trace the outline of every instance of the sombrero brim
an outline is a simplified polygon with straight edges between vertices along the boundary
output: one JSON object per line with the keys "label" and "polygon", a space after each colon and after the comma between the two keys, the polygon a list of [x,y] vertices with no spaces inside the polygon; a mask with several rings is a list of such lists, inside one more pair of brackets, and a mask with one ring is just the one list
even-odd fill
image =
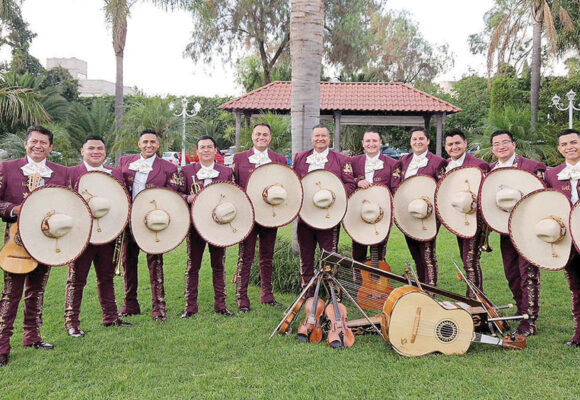
{"label": "sombrero brim", "polygon": [[[244,240],[252,230],[254,225],[254,212],[251,201],[242,188],[235,184],[230,182],[215,182],[202,189],[195,197],[191,207],[191,217],[196,230],[205,241],[217,247],[228,247],[236,244]],[[229,224],[220,224],[215,221],[213,217],[213,210],[223,201],[232,203],[236,209],[236,216]]]}
{"label": "sombrero brim", "polygon": [[[167,188],[158,187],[146,189],[140,192],[136,197],[133,202],[130,219],[131,223],[131,230],[135,240],[141,250],[149,254],[162,254],[170,251],[180,245],[187,235],[190,225],[189,211],[188,206],[184,199],[176,192]],[[170,222],[167,228],[157,233],[150,230],[145,223],[145,216],[156,208],[163,210],[169,214],[170,218]]]}
{"label": "sombrero brim", "polygon": [[[391,229],[393,217],[393,205],[392,196],[389,189],[383,185],[373,185],[365,189],[358,189],[349,196],[347,211],[342,223],[345,230],[352,240],[360,244],[367,245],[374,245],[383,242],[387,237]],[[364,200],[378,204],[384,212],[382,219],[378,222],[374,224],[370,224],[364,221],[361,217],[361,210]]]}
{"label": "sombrero brim", "polygon": [[[326,170],[316,170],[308,173],[302,178],[302,185],[304,192],[304,200],[299,215],[303,222],[315,229],[329,229],[335,227],[342,221],[347,209],[347,198],[346,191],[342,182],[334,173]],[[334,203],[326,209],[318,208],[313,201],[314,195],[321,189],[331,190],[335,196]]]}
{"label": "sombrero brim", "polygon": [[[88,244],[92,228],[93,219],[89,207],[79,194],[65,187],[47,185],[39,188],[28,194],[21,206],[20,214],[18,219],[19,233],[22,243],[27,252],[38,262],[50,266],[59,266],[66,265],[74,261],[85,249]],[[47,237],[42,231],[41,226],[43,219],[51,212],[61,213],[72,217],[74,225],[68,233],[57,239]]]}
{"label": "sombrero brim", "polygon": [[79,180],[78,187],[78,191],[89,204],[92,196],[104,197],[110,200],[113,206],[107,214],[98,219],[94,218],[92,231],[90,241],[91,244],[98,245],[108,243],[116,239],[124,230],[128,224],[130,211],[130,198],[126,189],[113,177],[106,173],[98,171],[94,171],[84,174]]}
{"label": "sombrero brim", "polygon": [[[296,218],[302,205],[303,197],[303,191],[300,179],[294,170],[285,165],[273,163],[269,163],[256,168],[249,177],[246,192],[252,203],[255,214],[255,222],[262,226],[273,228],[280,227],[288,224]],[[286,201],[279,205],[274,206],[269,204],[264,200],[263,195],[264,190],[274,184],[280,185],[286,190],[287,196]]]}
{"label": "sombrero brim", "polygon": [[393,201],[394,205],[394,221],[401,231],[407,236],[418,241],[431,241],[437,234],[436,214],[435,210],[427,217],[421,220],[414,217],[408,212],[408,206],[410,202],[419,198],[424,197],[428,199],[434,207],[434,197],[437,184],[433,177],[421,175],[416,175],[404,180],[395,193]]}
{"label": "sombrero brim", "polygon": [[[518,253],[531,263],[542,269],[553,270],[559,270],[565,267],[569,259],[572,241],[569,225],[569,220],[571,205],[567,197],[563,194],[553,189],[542,189],[530,193],[525,196],[514,206],[509,219],[509,230],[510,238]],[[551,244],[541,240],[535,234],[535,225],[541,220],[549,217],[555,217],[561,220],[566,228],[566,233],[562,239],[555,243]]]}
{"label": "sombrero brim", "polygon": [[497,207],[496,198],[496,194],[501,185],[508,186],[521,191],[524,196],[533,191],[545,188],[545,186],[541,179],[528,171],[512,167],[495,169],[486,176],[481,185],[478,197],[479,204],[483,219],[488,226],[493,230],[504,235],[509,235],[509,230],[508,226],[510,213],[503,210]]}
{"label": "sombrero brim", "polygon": [[466,191],[478,195],[483,175],[482,171],[478,167],[468,166],[462,166],[454,169],[443,177],[443,179],[438,183],[435,195],[435,207],[437,216],[441,222],[450,232],[459,237],[469,239],[475,236],[477,229],[477,208],[473,213],[466,214],[459,211],[452,206],[452,198],[457,192]]}

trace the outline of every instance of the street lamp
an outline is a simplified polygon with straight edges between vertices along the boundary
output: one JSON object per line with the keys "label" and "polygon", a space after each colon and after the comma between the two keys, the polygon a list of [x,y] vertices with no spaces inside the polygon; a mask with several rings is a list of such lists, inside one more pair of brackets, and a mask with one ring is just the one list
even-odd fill
{"label": "street lamp", "polygon": [[573,127],[573,111],[580,111],[580,108],[576,108],[573,104],[576,96],[576,94],[572,89],[565,95],[568,100],[568,106],[564,107],[563,103],[561,103],[561,98],[557,95],[552,96],[552,106],[561,111],[569,110],[569,128],[572,129]]}
{"label": "street lamp", "polygon": [[[193,107],[193,113],[188,113],[187,109],[188,105],[188,101],[186,97],[181,98],[181,104],[182,108],[181,112],[174,113],[175,116],[182,116],[182,148],[181,167],[185,166],[186,162],[186,119],[189,118],[194,117],[200,112],[201,106],[199,102],[196,102]],[[170,103],[169,107],[171,111],[175,108],[174,103]]]}

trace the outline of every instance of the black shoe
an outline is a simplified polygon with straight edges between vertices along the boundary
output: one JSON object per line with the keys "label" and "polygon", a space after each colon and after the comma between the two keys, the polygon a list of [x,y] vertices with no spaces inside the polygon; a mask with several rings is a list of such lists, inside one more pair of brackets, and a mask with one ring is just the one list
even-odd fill
{"label": "black shoe", "polygon": [[217,313],[225,316],[230,317],[234,315],[228,308],[225,308],[220,310],[214,311]]}
{"label": "black shoe", "polygon": [[154,319],[152,320],[159,322],[166,323],[167,319],[166,316],[157,316],[152,318]]}
{"label": "black shoe", "polygon": [[132,327],[133,325],[134,324],[121,320],[123,319],[119,318],[114,321],[109,323],[104,323],[103,325],[106,327],[117,326],[128,327]]}
{"label": "black shoe", "polygon": [[69,328],[67,332],[69,336],[76,338],[84,337],[86,333],[79,328],[77,328],[71,327],[73,328]]}
{"label": "black shoe", "polygon": [[123,312],[118,315],[121,317],[127,317],[132,316],[139,315],[142,313],[138,312]]}
{"label": "black shoe", "polygon": [[0,367],[7,365],[9,358],[8,354],[0,354]]}
{"label": "black shoe", "polygon": [[262,304],[268,305],[272,307],[283,307],[283,304],[280,303],[275,300],[271,300],[271,301],[263,303]]}
{"label": "black shoe", "polygon": [[51,344],[42,341],[38,341],[36,342],[28,345],[24,345],[24,347],[32,347],[35,349],[51,350],[55,347]]}
{"label": "black shoe", "polygon": [[185,319],[191,318],[193,316],[198,312],[191,312],[185,311],[181,314],[180,318]]}
{"label": "black shoe", "polygon": [[250,309],[251,308],[247,307],[243,306],[244,307],[239,307],[238,309],[239,313],[249,313]]}
{"label": "black shoe", "polygon": [[580,342],[574,341],[575,340],[571,340],[567,342],[566,341],[566,345],[574,348],[579,348],[580,346]]}

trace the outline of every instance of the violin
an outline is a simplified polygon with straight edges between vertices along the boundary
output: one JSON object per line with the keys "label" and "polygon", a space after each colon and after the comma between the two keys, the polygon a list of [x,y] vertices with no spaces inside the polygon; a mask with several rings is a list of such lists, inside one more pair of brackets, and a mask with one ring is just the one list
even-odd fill
{"label": "violin", "polygon": [[320,275],[315,289],[314,296],[309,298],[305,301],[304,306],[306,317],[303,323],[299,327],[297,333],[297,339],[303,343],[309,342],[314,343],[319,343],[322,339],[323,332],[321,324],[321,318],[324,311],[325,302],[319,298],[319,290],[322,279],[322,275]]}
{"label": "violin", "polygon": [[327,333],[327,343],[333,348],[353,347],[355,339],[353,332],[346,324],[347,312],[346,307],[341,303],[337,303],[334,286],[332,280],[328,281],[330,289],[332,301],[326,308],[325,313],[326,317],[330,322],[330,327]]}
{"label": "violin", "polygon": [[[361,285],[357,293],[357,302],[362,309],[380,310],[393,289],[388,278],[379,275],[365,270],[360,270],[361,280]],[[383,260],[379,261],[376,246],[371,246],[371,259],[365,262],[365,264],[384,271],[391,272],[390,266]]]}
{"label": "violin", "polygon": [[306,295],[305,294],[299,298],[291,309],[286,315],[285,319],[281,323],[278,331],[280,334],[284,334],[288,331],[290,326],[294,320],[296,316],[302,307],[306,299]]}

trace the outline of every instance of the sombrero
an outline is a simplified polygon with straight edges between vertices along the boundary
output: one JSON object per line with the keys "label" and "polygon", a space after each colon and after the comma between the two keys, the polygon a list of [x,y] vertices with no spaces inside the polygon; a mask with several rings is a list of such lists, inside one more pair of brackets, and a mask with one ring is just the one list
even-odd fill
{"label": "sombrero", "polygon": [[255,222],[262,226],[274,228],[286,225],[294,220],[298,214],[302,205],[303,195],[302,185],[298,176],[293,170],[285,165],[273,163],[268,163],[256,168],[249,177],[246,189],[246,192],[252,203],[255,214]]}
{"label": "sombrero", "polygon": [[484,220],[489,227],[500,234],[509,235],[508,225],[509,215],[512,209],[521,198],[531,192],[546,187],[541,179],[535,175],[525,170],[509,167],[492,170],[482,182],[478,198],[482,215]]}
{"label": "sombrero", "polygon": [[541,268],[551,270],[558,270],[564,268],[569,259],[572,240],[569,227],[569,221],[571,205],[567,197],[559,191],[552,189],[542,189],[530,193],[523,197],[512,210],[509,220],[509,232],[512,242],[520,255],[533,264]]}
{"label": "sombrero", "polygon": [[466,166],[456,168],[443,177],[439,183],[435,195],[435,206],[437,215],[439,219],[446,228],[455,235],[464,238],[471,238],[475,236],[477,228],[477,197],[483,176],[482,172],[478,167]]}
{"label": "sombrero", "polygon": [[133,201],[131,212],[131,228],[134,238],[140,249],[149,254],[162,254],[170,251],[181,244],[188,232],[190,226],[189,211],[187,203],[177,192],[166,188],[148,188],[140,192]]}
{"label": "sombrero", "polygon": [[51,266],[61,266],[71,263],[83,252],[87,245],[91,234],[93,220],[89,207],[79,194],[65,187],[47,185],[39,188],[28,194],[21,206],[18,222],[20,239],[27,252],[40,263]]}
{"label": "sombrero", "polygon": [[90,243],[97,245],[108,243],[116,239],[124,230],[129,220],[130,204],[130,198],[126,189],[113,177],[106,173],[97,171],[93,171],[83,175],[79,180],[78,187],[78,191],[88,204],[94,219]]}
{"label": "sombrero", "polygon": [[200,236],[207,242],[218,247],[226,247],[234,245],[244,240],[254,227],[254,211],[250,199],[238,185],[230,182],[216,182],[205,187],[197,194],[191,206],[191,217],[194,225]]}
{"label": "sombrero", "polygon": [[389,233],[392,223],[393,216],[392,207],[392,197],[389,189],[383,185],[373,185],[365,189],[358,189],[349,197],[347,211],[342,222],[345,230],[350,237],[356,242],[365,245],[374,245],[383,242]]}
{"label": "sombrero", "polygon": [[436,236],[437,232],[436,219],[434,209],[434,196],[436,188],[436,183],[435,179],[429,176],[417,175],[404,180],[395,193],[393,202],[394,204],[394,215],[395,223],[404,234],[413,239],[420,241],[430,241]]}
{"label": "sombrero", "polygon": [[347,198],[346,191],[342,182],[334,173],[326,170],[315,170],[305,175],[302,179],[302,185],[304,192],[304,200],[299,214],[301,219],[308,225],[315,229],[329,229],[334,227],[340,223],[346,213],[347,205]]}

